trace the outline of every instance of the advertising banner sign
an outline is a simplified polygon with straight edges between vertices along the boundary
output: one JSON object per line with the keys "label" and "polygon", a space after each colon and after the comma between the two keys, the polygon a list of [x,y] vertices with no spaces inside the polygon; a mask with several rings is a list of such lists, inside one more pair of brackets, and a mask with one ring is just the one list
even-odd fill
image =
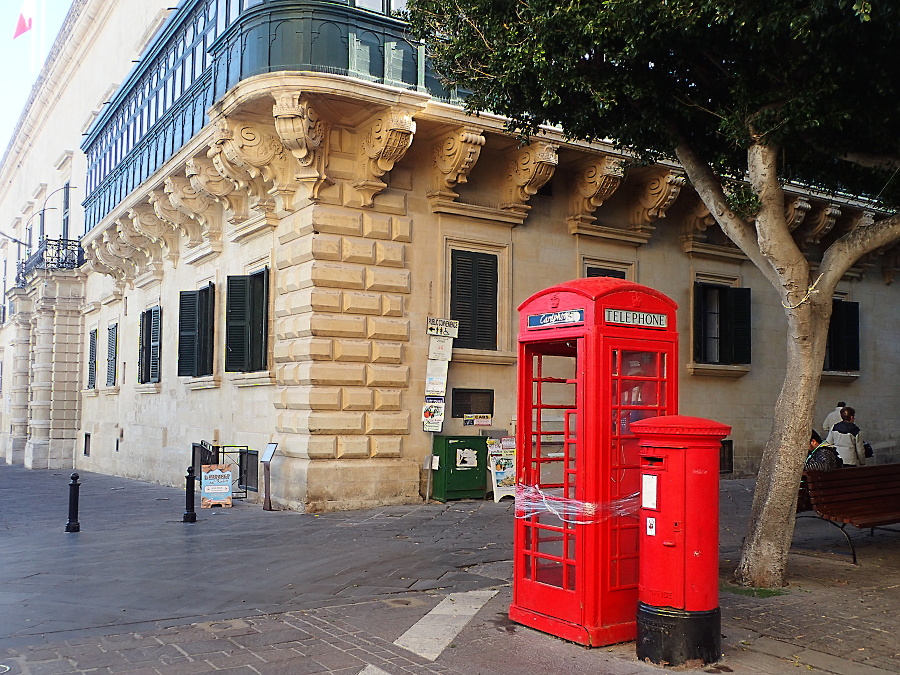
{"label": "advertising banner sign", "polygon": [[201,474],[201,508],[211,508],[215,506],[232,507],[232,486],[233,464],[218,464],[216,465],[202,465]]}

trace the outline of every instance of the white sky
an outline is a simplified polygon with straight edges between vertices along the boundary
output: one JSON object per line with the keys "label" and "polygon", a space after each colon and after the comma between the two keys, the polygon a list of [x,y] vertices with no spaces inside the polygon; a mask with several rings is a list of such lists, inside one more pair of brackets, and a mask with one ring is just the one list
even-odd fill
{"label": "white sky", "polygon": [[33,0],[36,15],[32,30],[12,39],[23,4],[23,0],[0,0],[0,63],[4,64],[1,76],[5,101],[0,106],[0,157],[5,152],[12,133],[31,91],[31,87],[38,76],[55,38],[71,5],[73,0]]}

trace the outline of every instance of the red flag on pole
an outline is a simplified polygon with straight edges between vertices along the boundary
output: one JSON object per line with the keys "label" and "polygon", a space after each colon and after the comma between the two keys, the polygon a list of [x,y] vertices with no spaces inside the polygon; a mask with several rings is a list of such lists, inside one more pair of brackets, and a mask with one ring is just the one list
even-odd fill
{"label": "red flag on pole", "polygon": [[23,4],[17,23],[13,37],[13,39],[32,29],[35,12],[35,4],[34,0],[23,0]]}

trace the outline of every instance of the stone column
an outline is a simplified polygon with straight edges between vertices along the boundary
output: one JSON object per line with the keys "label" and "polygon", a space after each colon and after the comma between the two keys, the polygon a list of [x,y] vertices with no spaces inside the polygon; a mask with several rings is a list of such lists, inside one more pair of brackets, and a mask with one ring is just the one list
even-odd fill
{"label": "stone column", "polygon": [[7,464],[24,464],[25,449],[28,437],[29,400],[30,396],[31,322],[30,303],[23,289],[15,288],[8,293],[8,297],[13,301],[16,311],[14,318],[13,358],[10,417],[10,435],[6,459]]}
{"label": "stone column", "polygon": [[34,313],[32,333],[32,359],[31,399],[29,403],[28,438],[25,448],[24,463],[26,468],[37,469],[60,468],[50,466],[49,450],[51,398],[52,386],[53,331],[54,317],[53,308],[43,301]]}

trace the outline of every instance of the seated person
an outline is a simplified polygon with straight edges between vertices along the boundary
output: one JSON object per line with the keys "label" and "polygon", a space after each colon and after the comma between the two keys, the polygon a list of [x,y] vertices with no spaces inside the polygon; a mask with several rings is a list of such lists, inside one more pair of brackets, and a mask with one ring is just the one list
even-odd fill
{"label": "seated person", "polygon": [[828,471],[842,467],[842,462],[834,445],[822,442],[820,437],[814,429],[810,439],[808,455],[804,466],[804,470],[811,471]]}

